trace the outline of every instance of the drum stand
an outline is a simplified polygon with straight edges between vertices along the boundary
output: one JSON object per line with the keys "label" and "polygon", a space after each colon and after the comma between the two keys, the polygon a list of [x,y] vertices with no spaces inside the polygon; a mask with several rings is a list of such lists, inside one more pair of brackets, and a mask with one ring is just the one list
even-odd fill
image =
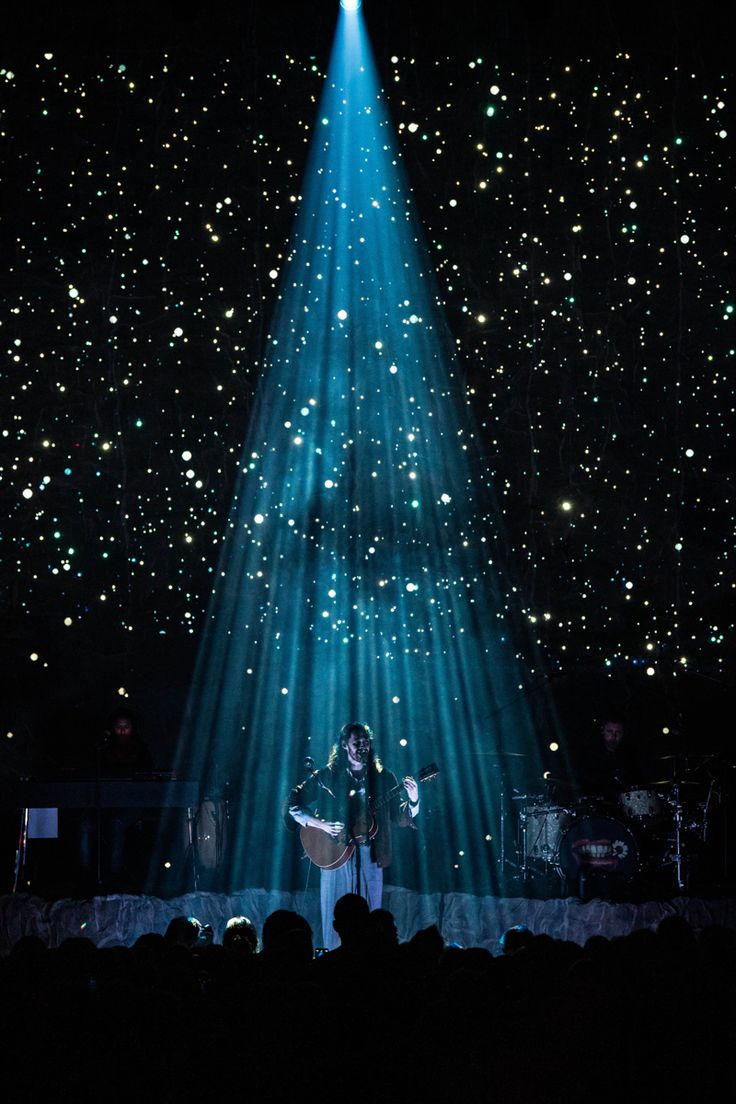
{"label": "drum stand", "polygon": [[[559,850],[549,846],[549,836],[546,822],[540,829],[532,843],[532,853],[540,846],[540,841],[544,838],[540,849],[542,853],[540,859],[544,868],[542,873],[548,884],[553,873],[560,878],[562,877],[556,863]],[[528,851],[528,830],[525,823],[523,831],[523,845],[525,852]],[[528,859],[524,862],[528,864]]]}
{"label": "drum stand", "polygon": [[[501,860],[502,866],[508,865],[518,872],[513,876],[515,880],[528,881],[530,873],[528,857],[527,836],[527,817],[525,805],[521,805],[519,811],[519,823],[521,834],[521,864],[505,859],[505,852],[502,846],[502,856]],[[529,794],[520,794],[512,796],[512,801],[527,802],[531,799]]]}
{"label": "drum stand", "polygon": [[527,815],[525,806],[521,806],[519,814],[519,821],[521,832],[521,854],[522,860],[520,870],[521,881],[526,882],[529,877],[528,852],[527,839]]}
{"label": "drum stand", "polygon": [[674,839],[674,852],[669,858],[668,862],[674,866],[675,882],[676,888],[680,893],[686,890],[685,867],[685,857],[683,853],[683,835],[684,809],[681,801],[680,786],[676,780],[672,785],[672,791],[673,795],[670,803],[673,809]]}
{"label": "drum stand", "polygon": [[[506,857],[506,844],[505,821],[506,817],[505,792],[505,783],[502,771],[500,775],[500,792],[499,801],[500,811],[499,828],[500,848],[498,861],[503,878],[507,865],[516,871],[522,871],[512,876],[514,880],[520,878],[525,879],[527,875],[525,869],[525,857],[521,866]],[[526,800],[526,795],[512,797],[512,801]]]}
{"label": "drum stand", "polygon": [[29,808],[22,808],[21,815],[20,830],[18,844],[16,851],[14,878],[12,893],[18,892],[22,876],[24,875],[26,863],[29,832],[29,824],[30,812]]}
{"label": "drum stand", "polygon": [[707,838],[708,814],[713,792],[713,779],[711,782],[705,804],[700,806],[700,816],[692,820],[683,801],[682,782],[688,783],[676,776],[670,784],[672,794],[665,798],[671,810],[673,836],[668,841],[675,848],[663,865],[672,865],[674,869],[675,888],[680,894],[687,890],[690,869],[687,832],[697,831],[703,844]]}

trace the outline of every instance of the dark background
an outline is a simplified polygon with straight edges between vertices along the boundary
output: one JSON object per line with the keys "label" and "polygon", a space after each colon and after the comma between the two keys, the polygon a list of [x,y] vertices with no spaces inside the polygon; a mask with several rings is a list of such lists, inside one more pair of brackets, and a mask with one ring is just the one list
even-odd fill
{"label": "dark background", "polygon": [[[725,16],[709,6],[546,5],[467,4],[430,15],[420,3],[374,3],[365,14],[446,310],[478,431],[478,482],[493,488],[508,538],[507,599],[532,629],[544,665],[539,692],[552,695],[573,752],[591,738],[599,715],[612,705],[626,713],[630,734],[653,755],[679,749],[720,754],[724,781],[730,777],[733,682],[732,362],[734,346],[732,238],[733,112]],[[34,4],[15,15],[0,47],[3,171],[1,526],[2,770],[6,777],[72,763],[118,701],[133,707],[162,767],[173,753],[216,556],[215,537],[227,511],[279,281],[268,276],[286,250],[338,4],[115,5],[52,9]]]}

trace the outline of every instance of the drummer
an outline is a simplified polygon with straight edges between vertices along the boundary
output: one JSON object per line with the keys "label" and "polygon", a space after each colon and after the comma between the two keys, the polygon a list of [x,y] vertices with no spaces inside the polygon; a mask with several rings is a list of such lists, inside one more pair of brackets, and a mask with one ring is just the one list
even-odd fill
{"label": "drummer", "polygon": [[608,712],[602,719],[597,738],[584,755],[579,781],[581,790],[589,796],[593,795],[615,803],[618,794],[639,782],[641,778],[641,765],[634,750],[625,740],[625,730],[623,718],[614,712]]}

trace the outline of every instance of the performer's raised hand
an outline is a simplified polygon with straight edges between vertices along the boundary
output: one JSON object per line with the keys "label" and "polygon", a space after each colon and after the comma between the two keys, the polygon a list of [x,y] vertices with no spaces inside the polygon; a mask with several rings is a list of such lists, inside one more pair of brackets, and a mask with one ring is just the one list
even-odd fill
{"label": "performer's raised hand", "polygon": [[407,776],[402,780],[402,784],[406,791],[411,804],[414,805],[419,801],[418,785],[415,779],[411,776]]}

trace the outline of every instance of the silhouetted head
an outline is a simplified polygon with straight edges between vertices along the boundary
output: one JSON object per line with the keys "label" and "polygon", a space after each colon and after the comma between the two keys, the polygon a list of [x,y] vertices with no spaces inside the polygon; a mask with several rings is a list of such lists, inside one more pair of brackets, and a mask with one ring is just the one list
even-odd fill
{"label": "silhouetted head", "polygon": [[369,928],[372,941],[379,946],[390,947],[398,946],[399,939],[394,916],[389,910],[379,908],[371,911],[369,918]]}
{"label": "silhouetted head", "polygon": [[255,927],[250,919],[244,916],[234,916],[228,920],[222,941],[224,946],[244,954],[255,954],[258,947],[258,939]]}
{"label": "silhouetted head", "polygon": [[262,954],[273,961],[279,961],[287,965],[300,965],[311,961],[313,954],[312,933],[310,925],[304,917],[292,910],[277,910],[266,918],[262,931]]}
{"label": "silhouetted head", "polygon": [[414,953],[420,955],[423,959],[438,962],[445,948],[444,940],[436,924],[432,925],[415,933],[409,941],[408,945]]}
{"label": "silhouetted head", "polygon": [[522,949],[530,945],[533,938],[533,934],[529,928],[523,924],[519,924],[513,926],[505,931],[501,937],[500,942],[501,951],[505,955],[513,955]]}
{"label": "silhouetted head", "polygon": [[171,919],[163,939],[168,946],[183,946],[188,949],[192,949],[197,942],[202,925],[195,917],[178,916]]}
{"label": "silhouetted head", "polygon": [[353,948],[359,945],[366,937],[369,921],[370,911],[367,901],[357,894],[349,893],[338,899],[334,907],[333,922],[333,928],[339,936],[342,947]]}

